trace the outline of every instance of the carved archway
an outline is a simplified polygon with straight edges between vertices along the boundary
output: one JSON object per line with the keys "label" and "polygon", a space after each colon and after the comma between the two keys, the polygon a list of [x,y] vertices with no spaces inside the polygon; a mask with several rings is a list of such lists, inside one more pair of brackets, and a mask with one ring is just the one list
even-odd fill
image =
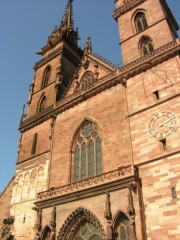
{"label": "carved archway", "polygon": [[69,215],[69,216],[66,220],[61,228],[57,239],[60,240],[65,240],[63,239],[69,240],[73,240],[76,233],[80,226],[86,222],[93,224],[95,226],[99,233],[101,238],[104,239],[105,239],[105,232],[102,225],[101,224],[97,217],[90,211],[84,208],[79,207]]}

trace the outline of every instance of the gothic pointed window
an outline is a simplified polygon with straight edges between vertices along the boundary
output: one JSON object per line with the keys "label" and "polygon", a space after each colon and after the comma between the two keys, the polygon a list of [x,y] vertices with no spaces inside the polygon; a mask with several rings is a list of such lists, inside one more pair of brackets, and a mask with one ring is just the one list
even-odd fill
{"label": "gothic pointed window", "polygon": [[127,217],[124,215],[126,214],[120,213],[116,221],[115,226],[115,237],[116,235],[115,239],[118,240],[129,240],[131,239],[130,236],[128,228],[129,228],[129,221]]}
{"label": "gothic pointed window", "polygon": [[51,230],[49,226],[47,226],[43,229],[42,234],[42,235],[41,239],[44,240],[50,240],[51,238]]}
{"label": "gothic pointed window", "polygon": [[38,135],[36,132],[33,137],[33,139],[31,151],[31,155],[35,155],[36,151],[37,141]]}
{"label": "gothic pointed window", "polygon": [[138,12],[135,17],[134,19],[136,28],[137,33],[138,32],[140,32],[146,29],[148,26],[145,14],[142,12]]}
{"label": "gothic pointed window", "polygon": [[73,177],[72,181],[76,182],[87,178],[102,174],[102,142],[101,138],[100,133],[96,124],[88,120],[86,120],[82,125],[77,134],[76,135],[73,146],[73,166],[72,173]]}
{"label": "gothic pointed window", "polygon": [[43,95],[41,98],[40,103],[39,101],[38,112],[42,112],[46,107],[46,99],[47,101],[46,95]]}
{"label": "gothic pointed window", "polygon": [[51,68],[49,65],[45,70],[43,76],[41,87],[42,88],[44,88],[48,85],[50,77],[51,69]]}
{"label": "gothic pointed window", "polygon": [[144,38],[141,42],[141,49],[142,55],[146,55],[154,51],[153,43],[151,39],[147,37],[148,38]]}
{"label": "gothic pointed window", "polygon": [[102,239],[98,230],[92,223],[85,222],[87,223],[82,224],[76,234],[74,239],[77,240],[82,240],[86,239],[93,240],[102,240]]}

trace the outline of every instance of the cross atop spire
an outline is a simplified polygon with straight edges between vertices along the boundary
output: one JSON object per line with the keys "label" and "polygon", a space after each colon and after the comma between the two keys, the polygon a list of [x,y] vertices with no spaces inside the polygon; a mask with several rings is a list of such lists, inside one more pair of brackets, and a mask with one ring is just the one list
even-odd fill
{"label": "cross atop spire", "polygon": [[67,32],[74,31],[74,27],[73,14],[73,9],[72,4],[73,0],[68,0],[68,1],[65,11],[63,18],[60,25],[60,29],[62,32],[67,31]]}

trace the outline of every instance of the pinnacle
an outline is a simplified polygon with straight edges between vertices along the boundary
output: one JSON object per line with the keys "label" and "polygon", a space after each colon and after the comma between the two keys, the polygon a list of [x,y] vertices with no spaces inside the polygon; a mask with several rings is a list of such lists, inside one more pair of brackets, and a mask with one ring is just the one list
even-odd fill
{"label": "pinnacle", "polygon": [[64,15],[60,25],[60,29],[62,30],[62,29],[64,30],[65,28],[68,32],[74,30],[74,26],[73,13],[73,9],[72,4],[73,0],[68,0]]}

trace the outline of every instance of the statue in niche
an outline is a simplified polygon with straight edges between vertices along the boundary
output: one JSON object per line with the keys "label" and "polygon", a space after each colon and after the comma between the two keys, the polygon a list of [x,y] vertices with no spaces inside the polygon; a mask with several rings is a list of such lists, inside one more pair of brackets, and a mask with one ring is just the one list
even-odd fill
{"label": "statue in niche", "polygon": [[97,62],[95,65],[94,63],[94,77],[97,81],[99,73],[98,69],[99,67],[98,63]]}
{"label": "statue in niche", "polygon": [[74,92],[78,91],[79,89],[79,85],[80,85],[78,80],[79,76],[80,75],[76,74],[74,76],[75,81],[74,84]]}
{"label": "statue in niche", "polygon": [[57,70],[56,76],[56,80],[55,87],[57,88],[62,84],[63,78],[63,73],[61,68],[60,66]]}
{"label": "statue in niche", "polygon": [[129,222],[127,228],[128,236],[129,236],[131,240],[138,240],[136,239],[135,228],[135,215],[130,215],[129,218]]}

